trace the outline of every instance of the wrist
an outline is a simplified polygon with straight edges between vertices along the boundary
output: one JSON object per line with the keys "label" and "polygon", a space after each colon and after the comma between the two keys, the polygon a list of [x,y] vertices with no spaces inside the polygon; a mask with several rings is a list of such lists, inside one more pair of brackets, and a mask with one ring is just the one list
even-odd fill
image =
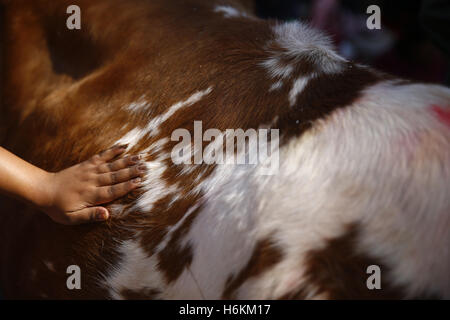
{"label": "wrist", "polygon": [[52,207],[54,203],[55,194],[56,186],[55,187],[56,181],[56,177],[55,173],[48,172],[41,169],[37,176],[34,180],[34,193],[32,201],[36,206],[44,210]]}

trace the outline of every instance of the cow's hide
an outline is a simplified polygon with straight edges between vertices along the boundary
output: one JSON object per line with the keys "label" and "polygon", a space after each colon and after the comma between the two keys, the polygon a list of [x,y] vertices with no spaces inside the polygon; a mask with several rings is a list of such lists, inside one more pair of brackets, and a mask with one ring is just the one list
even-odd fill
{"label": "cow's hide", "polygon": [[[107,206],[113,217],[107,223],[69,227],[57,225],[31,207],[2,198],[0,209],[0,263],[3,294],[8,298],[218,299],[223,298],[305,299],[450,297],[449,264],[450,188],[450,133],[448,121],[450,90],[436,85],[416,84],[394,78],[339,57],[327,37],[299,22],[279,22],[260,20],[240,1],[158,0],[58,0],[3,0],[5,15],[3,23],[2,118],[6,124],[4,147],[36,165],[52,172],[73,165],[117,143],[128,143],[128,154],[142,153],[149,169],[143,188]],[[201,121],[204,129],[279,129],[279,154],[279,167],[274,175],[264,174],[263,165],[173,164],[171,153],[177,142],[172,139],[173,130],[185,128],[194,136],[194,121]],[[73,3],[81,7],[81,30],[66,29],[67,7]],[[79,265],[81,272],[81,290],[69,290],[66,285],[68,266]],[[367,281],[373,264],[381,269],[381,290],[368,290]]]}

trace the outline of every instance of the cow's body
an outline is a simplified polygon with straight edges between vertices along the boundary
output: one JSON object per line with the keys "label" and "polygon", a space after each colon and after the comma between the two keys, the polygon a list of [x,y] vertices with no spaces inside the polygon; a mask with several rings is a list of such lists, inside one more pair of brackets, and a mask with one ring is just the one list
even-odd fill
{"label": "cow's body", "polygon": [[[338,57],[323,36],[297,23],[278,24],[257,19],[237,1],[64,1],[6,1],[2,114],[9,123],[4,145],[20,156],[49,171],[65,168],[117,143],[129,143],[129,153],[143,153],[150,171],[141,190],[108,206],[114,216],[109,223],[74,227],[59,226],[32,208],[2,198],[0,221],[1,283],[5,297],[46,298],[376,298],[450,297],[450,232],[450,128],[448,122],[450,91],[440,86],[413,84],[396,80]],[[169,154],[176,143],[169,140],[174,129],[185,128],[193,132],[194,121],[202,121],[203,129],[280,128],[279,171],[273,175],[261,175],[261,165],[174,165]],[[82,12],[82,30],[66,30],[66,7],[78,3]],[[383,290],[368,290],[366,282],[368,265],[381,266]],[[68,265],[78,265],[82,272],[82,290],[66,289]]]}

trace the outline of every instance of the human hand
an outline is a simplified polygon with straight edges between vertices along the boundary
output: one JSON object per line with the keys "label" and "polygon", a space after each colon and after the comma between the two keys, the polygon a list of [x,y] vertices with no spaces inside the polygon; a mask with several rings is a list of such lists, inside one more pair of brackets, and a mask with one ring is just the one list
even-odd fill
{"label": "human hand", "polygon": [[125,151],[125,147],[118,146],[112,148],[92,157],[88,160],[56,173],[47,173],[45,184],[45,200],[40,202],[40,207],[53,221],[63,224],[70,225],[96,221],[105,221],[110,217],[107,209],[98,205],[110,202],[127,194],[141,185],[141,177],[147,170],[145,164],[140,162],[140,156],[129,156],[114,160]]}

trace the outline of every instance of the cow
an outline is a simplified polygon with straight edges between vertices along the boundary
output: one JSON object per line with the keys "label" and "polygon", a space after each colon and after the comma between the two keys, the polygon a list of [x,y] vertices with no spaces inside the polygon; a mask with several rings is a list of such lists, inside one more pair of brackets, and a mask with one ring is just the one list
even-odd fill
{"label": "cow", "polygon": [[[4,298],[49,299],[387,299],[450,298],[450,89],[438,85],[417,83],[397,78],[339,56],[327,36],[299,21],[281,22],[257,18],[250,1],[228,0],[59,0],[2,0],[3,12],[2,32],[1,115],[4,124],[2,146],[47,171],[59,171],[116,144],[127,144],[127,154],[141,154],[148,169],[141,188],[107,205],[112,217],[105,223],[71,226],[58,225],[32,207],[2,198],[0,212],[0,284]],[[217,141],[233,141],[231,154],[249,157],[260,151],[249,144],[240,150],[228,129],[267,133],[267,155],[256,163],[224,163],[189,160],[197,155],[217,155],[222,148],[207,149]],[[68,6],[80,7],[81,29],[67,29]],[[200,124],[203,135],[199,146],[188,140],[177,153],[183,133],[194,137]],[[73,270],[79,270],[79,288],[69,285]],[[267,163],[276,165],[267,171]]]}

